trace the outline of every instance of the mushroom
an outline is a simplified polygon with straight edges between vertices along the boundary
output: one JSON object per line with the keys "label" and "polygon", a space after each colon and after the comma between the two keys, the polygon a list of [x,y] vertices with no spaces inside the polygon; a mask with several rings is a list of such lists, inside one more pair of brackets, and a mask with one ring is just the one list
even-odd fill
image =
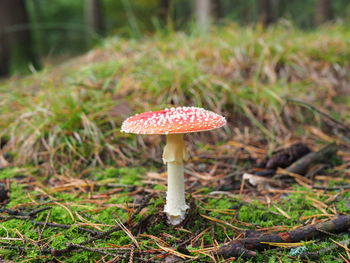
{"label": "mushroom", "polygon": [[189,208],[185,201],[184,172],[183,161],[187,161],[188,157],[183,137],[184,134],[202,131],[207,131],[224,126],[227,123],[225,118],[213,112],[197,107],[179,107],[175,108],[167,108],[163,110],[138,114],[130,117],[122,123],[121,131],[126,133],[143,134],[165,134],[167,139],[163,154],[163,162],[167,164],[167,171],[168,175],[167,184],[167,191],[166,204],[163,211],[167,214],[168,222],[173,225],[178,225],[184,220],[187,208]]}

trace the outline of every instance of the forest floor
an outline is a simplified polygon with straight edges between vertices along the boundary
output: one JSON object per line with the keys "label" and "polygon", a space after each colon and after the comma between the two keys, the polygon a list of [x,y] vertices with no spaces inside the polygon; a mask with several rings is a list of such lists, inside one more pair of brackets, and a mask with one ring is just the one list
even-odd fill
{"label": "forest floor", "polygon": [[[187,35],[181,33],[161,34],[138,40],[128,40],[112,37],[86,55],[26,77],[15,77],[0,83],[0,259],[9,262],[281,262],[349,262],[350,186],[350,66],[349,29],[341,25],[331,25],[312,32],[302,32],[284,23],[268,30],[231,26],[216,29],[207,36]],[[120,125],[123,120],[134,113],[165,108],[171,106],[199,106],[224,115],[228,122],[228,126],[214,131],[188,135],[185,139],[191,156],[185,167],[187,201],[191,206],[186,220],[179,226],[168,226],[163,211],[166,188],[165,168],[160,159],[165,138],[155,135],[143,136],[120,133]],[[220,249],[222,245],[236,239],[243,243],[228,253]],[[302,158],[308,150],[316,154],[313,160]],[[289,238],[297,230],[302,238]],[[247,237],[259,242],[248,245]],[[308,234],[309,227],[316,224],[316,228]],[[263,240],[269,234],[274,238]]]}

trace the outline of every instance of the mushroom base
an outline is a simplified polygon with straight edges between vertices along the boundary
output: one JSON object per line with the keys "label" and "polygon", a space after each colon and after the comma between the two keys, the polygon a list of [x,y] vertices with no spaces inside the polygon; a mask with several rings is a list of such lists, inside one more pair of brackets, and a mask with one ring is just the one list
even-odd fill
{"label": "mushroom base", "polygon": [[177,225],[181,223],[185,219],[186,211],[189,208],[185,201],[184,182],[184,177],[183,164],[181,163],[169,162],[171,163],[167,163],[168,175],[168,188],[167,195],[166,204],[163,211],[167,214],[168,222],[173,225]]}

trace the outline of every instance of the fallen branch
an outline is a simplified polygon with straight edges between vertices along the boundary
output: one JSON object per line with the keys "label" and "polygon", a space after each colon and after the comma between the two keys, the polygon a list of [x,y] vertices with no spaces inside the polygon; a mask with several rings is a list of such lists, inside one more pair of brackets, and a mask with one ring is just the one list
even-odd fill
{"label": "fallen branch", "polygon": [[345,216],[340,216],[332,220],[327,221],[312,225],[307,226],[291,231],[264,235],[259,237],[253,238],[238,239],[231,241],[220,248],[217,252],[217,254],[222,256],[225,258],[233,257],[254,258],[257,254],[254,250],[260,251],[262,250],[272,248],[267,244],[261,242],[282,243],[292,243],[299,242],[303,240],[308,240],[312,239],[317,238],[327,233],[332,233],[334,234],[343,232],[350,228],[350,214]]}
{"label": "fallen branch", "polygon": [[310,166],[316,163],[322,162],[331,156],[336,154],[338,147],[335,143],[331,143],[324,147],[320,150],[316,152],[313,152],[309,153],[292,164],[286,168],[286,171],[293,173],[300,174],[302,175],[305,174]]}

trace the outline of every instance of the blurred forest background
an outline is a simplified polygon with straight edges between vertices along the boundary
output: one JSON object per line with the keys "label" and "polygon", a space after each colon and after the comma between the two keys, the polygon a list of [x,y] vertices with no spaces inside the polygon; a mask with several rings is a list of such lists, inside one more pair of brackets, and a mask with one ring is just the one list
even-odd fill
{"label": "blurred forest background", "polygon": [[0,0],[0,76],[5,76],[30,72],[40,69],[45,64],[53,64],[61,62],[72,56],[82,53],[98,43],[103,37],[113,35],[118,37],[139,38],[157,33],[167,33],[177,31],[184,31],[191,34],[205,32],[210,28],[210,24],[224,25],[228,23],[237,23],[243,25],[257,25],[263,27],[276,23],[289,23],[303,30],[312,30],[318,26],[329,21],[339,21],[350,24],[350,0],[198,0],[57,0],[53,1],[41,0]]}

